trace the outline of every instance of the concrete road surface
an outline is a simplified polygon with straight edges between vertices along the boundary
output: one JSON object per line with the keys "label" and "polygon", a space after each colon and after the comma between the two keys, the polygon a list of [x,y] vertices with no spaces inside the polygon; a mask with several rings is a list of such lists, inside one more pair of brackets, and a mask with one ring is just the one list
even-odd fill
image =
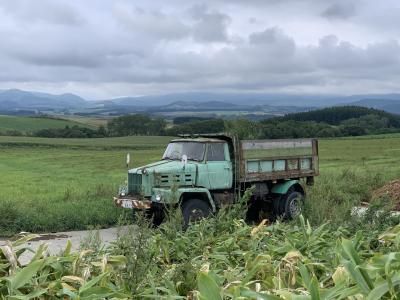
{"label": "concrete road surface", "polygon": [[[53,233],[45,234],[41,234],[39,238],[33,240],[26,243],[26,246],[30,247],[33,251],[37,250],[40,245],[44,243],[48,244],[48,248],[47,252],[51,255],[55,255],[59,253],[65,249],[68,240],[72,241],[72,248],[74,251],[79,250],[80,245],[81,241],[85,241],[91,235],[92,235],[98,231],[102,243],[106,246],[117,239],[119,232],[128,232],[128,226],[122,227],[117,227],[105,229],[86,231],[74,231]],[[35,254],[28,251],[26,251],[20,258],[19,260],[21,264],[27,264],[33,256]],[[7,239],[0,238],[0,246],[3,246],[7,243]]]}

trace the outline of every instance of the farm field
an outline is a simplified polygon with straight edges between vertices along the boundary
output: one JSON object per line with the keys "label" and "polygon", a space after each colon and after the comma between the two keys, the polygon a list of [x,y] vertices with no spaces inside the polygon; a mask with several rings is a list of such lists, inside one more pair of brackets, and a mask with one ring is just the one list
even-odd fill
{"label": "farm field", "polygon": [[22,132],[30,132],[37,131],[42,129],[55,128],[63,128],[66,126],[71,126],[78,125],[82,126],[93,127],[88,125],[90,124],[84,125],[80,123],[70,120],[66,120],[49,118],[33,117],[10,116],[0,115],[0,132],[3,132],[16,130]]}
{"label": "farm field", "polygon": [[[159,228],[152,229],[140,215],[136,221],[138,226],[129,227],[127,232],[119,233],[111,245],[105,247],[95,232],[80,243],[80,251],[71,251],[70,244],[57,256],[43,256],[46,246],[38,248],[33,260],[25,267],[17,267],[15,276],[9,275],[11,270],[5,246],[0,249],[0,291],[4,296],[41,295],[45,297],[80,297],[84,299],[98,299],[109,297],[116,299],[189,299],[194,295],[199,299],[396,299],[399,292],[399,247],[400,231],[399,218],[387,214],[377,215],[374,209],[364,217],[350,216],[352,206],[370,199],[372,191],[392,179],[399,178],[400,134],[365,138],[320,140],[320,174],[313,187],[307,190],[308,198],[303,218],[289,222],[245,224],[243,209],[238,203],[232,210],[222,211],[215,217],[191,226],[185,231],[181,230],[180,220],[173,215]],[[35,232],[104,227],[116,224],[123,213],[114,207],[111,200],[118,186],[126,178],[125,155],[130,152],[133,166],[141,165],[158,159],[170,137],[136,137],[74,140],[34,138],[0,137],[0,215],[0,235],[12,235],[24,229]],[[13,245],[16,257],[21,254],[25,249],[18,240]]]}
{"label": "farm field", "polygon": [[[2,180],[0,182],[0,235],[10,235],[22,231],[38,232],[86,229],[94,226],[107,227],[117,223],[121,211],[115,208],[111,200],[119,185],[125,181],[126,174],[125,157],[128,151],[131,155],[131,167],[145,164],[159,159],[170,137],[132,137],[85,139],[55,139],[24,137],[4,137],[0,138],[0,172]],[[338,139],[320,140],[320,168],[321,174],[316,180],[315,186],[309,190],[310,203],[331,208],[330,201],[337,201],[337,196],[346,199],[348,205],[367,200],[372,190],[387,181],[400,177],[400,167],[398,163],[400,156],[400,135],[376,136],[370,138]],[[313,214],[311,209],[309,218],[316,222],[329,215]],[[336,206],[342,210],[349,209],[341,204]],[[334,214],[336,209],[329,209],[329,214]]]}
{"label": "farm field", "polygon": [[75,122],[81,124],[81,126],[85,126],[98,127],[102,125],[106,127],[108,120],[109,120],[113,117],[90,117],[74,115],[69,116],[67,115],[60,115],[59,118],[62,119],[69,121]]}

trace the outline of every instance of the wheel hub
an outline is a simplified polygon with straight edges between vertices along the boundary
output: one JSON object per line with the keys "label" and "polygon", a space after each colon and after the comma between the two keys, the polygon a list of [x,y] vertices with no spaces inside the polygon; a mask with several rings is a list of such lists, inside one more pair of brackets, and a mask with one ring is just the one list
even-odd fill
{"label": "wheel hub", "polygon": [[204,212],[203,214],[202,210],[195,208],[196,209],[192,209],[190,213],[190,220],[193,221],[198,221],[202,219],[203,217],[204,219]]}
{"label": "wheel hub", "polygon": [[300,205],[299,204],[299,200],[296,198],[292,200],[289,205],[289,211],[291,215],[291,217],[295,217],[299,215],[301,211]]}

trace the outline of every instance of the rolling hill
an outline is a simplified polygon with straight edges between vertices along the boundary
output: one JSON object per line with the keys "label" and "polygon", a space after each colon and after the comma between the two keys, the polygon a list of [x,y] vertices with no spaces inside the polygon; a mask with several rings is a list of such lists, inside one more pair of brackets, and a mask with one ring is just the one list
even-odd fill
{"label": "rolling hill", "polygon": [[387,119],[390,125],[395,127],[400,128],[400,116],[386,112],[386,111],[371,108],[356,106],[336,106],[320,109],[304,112],[295,113],[286,115],[282,117],[277,117],[269,120],[266,122],[286,121],[313,122],[330,124],[331,125],[338,125],[342,122],[351,119],[356,119],[365,116],[370,115],[374,115],[383,118]]}
{"label": "rolling hill", "polygon": [[6,90],[0,91],[0,110],[5,111],[14,111],[20,109],[62,109],[75,107],[86,106],[87,102],[82,98],[76,95],[72,94],[68,94],[54,95],[46,93],[36,92],[32,92],[15,89]]}
{"label": "rolling hill", "polygon": [[365,94],[345,96],[346,95],[322,94],[297,94],[275,93],[236,93],[188,92],[186,93],[177,93],[154,95],[150,95],[134,97],[127,97],[104,100],[100,103],[107,104],[111,104],[125,106],[150,107],[163,106],[176,102],[195,102],[199,103],[218,102],[230,103],[236,105],[242,105],[255,106],[260,105],[283,106],[298,106],[302,107],[307,106],[312,106],[319,107],[350,104],[363,99],[377,99],[398,101],[400,104],[400,94]]}
{"label": "rolling hill", "polygon": [[274,93],[252,93],[238,92],[234,93],[220,92],[190,92],[118,98],[92,101],[88,101],[76,95],[70,93],[58,95],[33,91],[26,91],[15,89],[0,90],[0,114],[27,114],[52,113],[61,114],[65,112],[74,113],[81,115],[119,115],[129,113],[143,113],[181,111],[192,111],[195,115],[197,111],[215,110],[244,111],[272,111],[277,114],[281,114],[331,106],[354,105],[381,109],[388,112],[400,114],[400,94],[366,94],[349,96],[328,94],[296,94]]}
{"label": "rolling hill", "polygon": [[367,107],[372,108],[383,110],[389,112],[400,115],[400,101],[398,100],[386,99],[361,99],[361,100],[354,102],[350,103],[350,105]]}

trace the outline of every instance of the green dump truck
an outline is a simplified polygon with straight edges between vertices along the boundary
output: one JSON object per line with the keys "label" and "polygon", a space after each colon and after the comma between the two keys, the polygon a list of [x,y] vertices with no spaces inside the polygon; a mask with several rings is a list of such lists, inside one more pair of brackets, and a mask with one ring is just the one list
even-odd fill
{"label": "green dump truck", "polygon": [[318,141],[314,139],[268,140],[239,140],[236,136],[227,134],[203,134],[205,135],[185,136],[172,140],[168,145],[161,160],[151,164],[128,170],[127,185],[120,187],[118,196],[114,198],[115,204],[120,207],[136,210],[146,210],[156,224],[161,223],[166,208],[174,206],[181,208],[185,224],[191,221],[206,217],[225,205],[229,205],[240,199],[246,189],[253,187],[253,194],[248,204],[249,217],[256,217],[262,214],[271,214],[288,218],[292,218],[299,213],[305,197],[304,184],[312,184],[314,176],[318,175]]}

